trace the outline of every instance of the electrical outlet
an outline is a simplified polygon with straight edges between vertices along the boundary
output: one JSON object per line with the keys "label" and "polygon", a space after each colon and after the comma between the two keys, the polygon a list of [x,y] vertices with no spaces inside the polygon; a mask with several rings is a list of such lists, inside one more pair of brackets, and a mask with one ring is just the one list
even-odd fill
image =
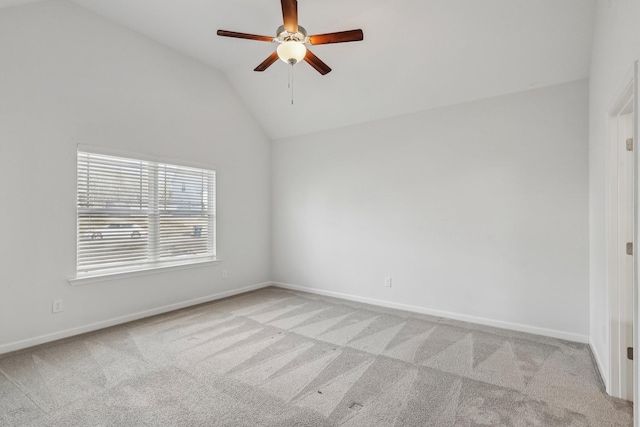
{"label": "electrical outlet", "polygon": [[222,273],[222,277],[223,279],[227,279],[229,276],[228,277],[228,272],[227,270],[223,270]]}
{"label": "electrical outlet", "polygon": [[64,311],[63,310],[63,300],[61,299],[57,299],[52,301],[52,313],[56,313]]}
{"label": "electrical outlet", "polygon": [[392,285],[392,278],[388,276],[386,276],[384,282],[385,287],[391,287]]}

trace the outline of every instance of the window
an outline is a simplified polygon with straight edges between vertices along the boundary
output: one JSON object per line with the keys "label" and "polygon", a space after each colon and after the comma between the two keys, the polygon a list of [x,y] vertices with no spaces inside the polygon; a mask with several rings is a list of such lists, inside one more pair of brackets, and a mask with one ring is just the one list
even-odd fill
{"label": "window", "polygon": [[92,276],[124,271],[141,270],[172,265],[215,260],[215,171],[88,152],[78,150],[77,191],[77,277]]}

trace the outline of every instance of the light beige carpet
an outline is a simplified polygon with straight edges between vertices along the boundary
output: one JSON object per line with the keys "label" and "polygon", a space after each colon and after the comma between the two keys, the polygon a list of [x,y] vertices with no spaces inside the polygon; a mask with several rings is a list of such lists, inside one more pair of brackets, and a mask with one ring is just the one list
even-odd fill
{"label": "light beige carpet", "polygon": [[265,289],[33,348],[0,357],[0,426],[437,426],[632,426],[632,404],[605,395],[587,346],[563,341],[274,288]]}

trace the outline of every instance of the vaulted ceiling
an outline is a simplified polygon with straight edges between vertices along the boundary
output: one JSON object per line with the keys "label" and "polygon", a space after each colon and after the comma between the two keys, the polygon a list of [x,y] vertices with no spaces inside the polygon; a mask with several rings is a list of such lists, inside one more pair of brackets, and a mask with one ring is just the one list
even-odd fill
{"label": "vaulted ceiling", "polygon": [[[448,105],[576,80],[588,77],[595,8],[594,0],[298,0],[299,22],[311,34],[361,28],[364,32],[363,42],[316,46],[311,49],[334,70],[323,77],[304,62],[294,67],[294,106],[290,102],[290,92],[288,88],[288,65],[279,61],[262,74],[252,70],[277,48],[275,44],[218,37],[215,31],[222,29],[272,36],[282,21],[280,1],[271,0],[71,0],[76,3],[213,67],[225,74],[271,139],[276,139],[390,117]],[[30,2],[26,0],[0,0],[0,7]]]}

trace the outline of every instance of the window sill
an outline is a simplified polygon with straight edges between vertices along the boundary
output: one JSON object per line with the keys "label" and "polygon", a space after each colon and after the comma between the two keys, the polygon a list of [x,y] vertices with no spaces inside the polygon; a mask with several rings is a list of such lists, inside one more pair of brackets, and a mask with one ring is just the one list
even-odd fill
{"label": "window sill", "polygon": [[67,280],[71,285],[75,286],[88,284],[107,281],[123,279],[133,277],[157,274],[169,271],[188,269],[200,267],[206,267],[219,264],[222,259],[216,259],[212,260],[208,260],[185,263],[179,263],[156,267],[158,266],[133,270],[115,271],[98,274],[75,277]]}

